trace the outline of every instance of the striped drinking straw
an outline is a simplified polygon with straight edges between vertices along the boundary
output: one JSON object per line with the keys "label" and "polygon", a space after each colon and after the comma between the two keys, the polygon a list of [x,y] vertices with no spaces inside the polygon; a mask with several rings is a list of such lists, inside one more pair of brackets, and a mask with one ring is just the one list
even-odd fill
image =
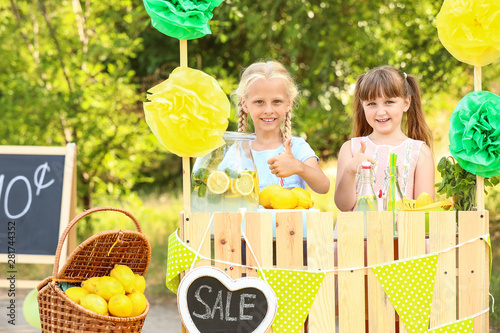
{"label": "striped drinking straw", "polygon": [[[281,178],[280,176],[279,181],[280,186],[284,188],[284,181],[282,176]],[[281,155],[281,153],[278,154]]]}

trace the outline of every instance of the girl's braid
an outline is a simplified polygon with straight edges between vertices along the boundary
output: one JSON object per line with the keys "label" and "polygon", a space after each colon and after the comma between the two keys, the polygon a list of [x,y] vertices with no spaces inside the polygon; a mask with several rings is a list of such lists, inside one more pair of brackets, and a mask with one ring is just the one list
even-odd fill
{"label": "girl's braid", "polygon": [[239,102],[238,100],[238,132],[246,132],[247,130],[247,113],[245,113],[243,107],[240,100]]}
{"label": "girl's braid", "polygon": [[285,141],[289,138],[292,138],[291,121],[291,112],[287,112],[285,118],[284,123],[283,142],[287,142]]}

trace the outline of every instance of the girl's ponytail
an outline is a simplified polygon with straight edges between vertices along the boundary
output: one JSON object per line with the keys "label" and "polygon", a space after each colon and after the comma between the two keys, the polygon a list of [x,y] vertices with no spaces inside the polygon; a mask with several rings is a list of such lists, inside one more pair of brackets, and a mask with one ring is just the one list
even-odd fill
{"label": "girl's ponytail", "polygon": [[409,110],[407,112],[407,134],[410,138],[423,141],[432,149],[433,140],[432,136],[432,132],[427,124],[425,120],[425,116],[422,107],[421,102],[420,89],[418,83],[416,79],[413,75],[408,75],[405,79],[406,83],[408,87],[407,92],[410,97],[411,95],[411,101]]}

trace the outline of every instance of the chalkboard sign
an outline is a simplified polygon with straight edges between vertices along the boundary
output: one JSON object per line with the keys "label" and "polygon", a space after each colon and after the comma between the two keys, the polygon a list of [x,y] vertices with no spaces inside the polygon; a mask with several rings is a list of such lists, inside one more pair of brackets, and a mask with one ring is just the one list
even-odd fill
{"label": "chalkboard sign", "polygon": [[[14,251],[17,258],[24,255],[54,256],[60,235],[71,218],[71,203],[74,199],[76,148],[73,143],[65,147],[2,146],[0,146],[0,251],[3,261],[7,261],[6,256]],[[32,258],[33,263],[48,262]],[[31,260],[17,260],[25,263]]]}
{"label": "chalkboard sign", "polygon": [[210,266],[197,268],[186,274],[182,280],[178,290],[178,304],[181,317],[187,330],[191,333],[198,332],[202,333],[209,332],[227,333],[238,332],[244,333],[259,332],[265,332],[274,320],[277,308],[276,297],[271,287],[262,280],[254,277],[247,277],[233,280],[221,270]]}

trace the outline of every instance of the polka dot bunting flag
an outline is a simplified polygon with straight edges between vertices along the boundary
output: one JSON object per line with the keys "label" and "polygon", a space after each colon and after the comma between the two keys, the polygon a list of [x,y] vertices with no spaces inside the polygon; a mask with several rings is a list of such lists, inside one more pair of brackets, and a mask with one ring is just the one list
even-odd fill
{"label": "polka dot bunting flag", "polygon": [[[177,293],[178,288],[180,283],[180,278],[179,274],[183,271],[191,267],[192,264],[195,257],[195,253],[182,242],[179,238],[176,231],[169,236],[168,243],[168,259],[167,264],[166,285],[172,292]],[[198,256],[195,261],[199,261],[200,259]]]}
{"label": "polka dot bunting flag", "polygon": [[431,329],[427,332],[438,333],[472,333],[473,331],[473,318],[467,318],[469,319],[460,320],[460,321],[445,325],[435,329]]}
{"label": "polka dot bunting flag", "polygon": [[263,274],[265,275],[265,279],[274,291],[278,300],[278,310],[272,326],[273,332],[277,333],[282,332],[300,332],[323,280],[325,273],[319,273],[303,271],[297,271],[274,269],[264,269],[258,271],[260,279],[263,279]]}
{"label": "polka dot bunting flag", "polygon": [[436,272],[438,254],[426,256],[422,258],[402,261],[374,267],[372,269],[402,321],[409,332],[427,332]]}

